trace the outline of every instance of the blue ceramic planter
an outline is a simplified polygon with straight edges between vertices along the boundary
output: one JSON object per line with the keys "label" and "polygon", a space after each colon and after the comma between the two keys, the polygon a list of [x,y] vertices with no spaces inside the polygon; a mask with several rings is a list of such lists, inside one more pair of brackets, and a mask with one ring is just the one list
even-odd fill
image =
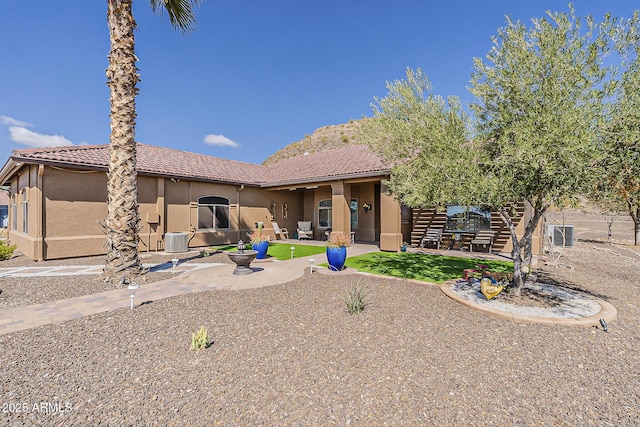
{"label": "blue ceramic planter", "polygon": [[256,259],[263,259],[266,257],[268,249],[269,243],[269,242],[265,240],[266,241],[260,241],[262,242],[252,244],[253,251],[254,250],[258,252]]}
{"label": "blue ceramic planter", "polygon": [[346,247],[326,247],[326,253],[329,266],[329,269],[333,271],[340,271],[344,268],[344,264],[346,259]]}

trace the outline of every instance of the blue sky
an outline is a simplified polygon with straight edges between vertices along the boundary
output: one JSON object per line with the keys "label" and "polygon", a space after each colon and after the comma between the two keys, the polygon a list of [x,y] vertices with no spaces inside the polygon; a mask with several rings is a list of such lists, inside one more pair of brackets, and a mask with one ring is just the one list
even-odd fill
{"label": "blue sky", "polygon": [[[505,24],[505,16],[528,23],[532,17],[543,17],[546,10],[568,11],[567,2],[542,0],[433,1],[421,0],[326,0],[322,2],[283,0],[206,0],[196,11],[198,19],[196,30],[186,36],[172,28],[166,15],[153,14],[147,0],[135,0],[133,12],[139,26],[135,39],[141,77],[136,136],[138,142],[259,164],[277,150],[326,125],[339,124],[371,115],[373,98],[386,96],[386,82],[404,78],[407,67],[424,69],[439,96],[457,96],[467,103],[473,101],[468,89],[473,57],[485,57],[491,46],[490,38]],[[109,141],[109,97],[105,74],[109,44],[106,20],[106,1],[73,0],[69,1],[1,1],[0,6],[0,168],[14,149],[54,145],[105,144]],[[630,17],[639,2],[628,0],[606,1],[574,0],[577,15],[593,14],[598,20],[608,11],[619,17]]]}

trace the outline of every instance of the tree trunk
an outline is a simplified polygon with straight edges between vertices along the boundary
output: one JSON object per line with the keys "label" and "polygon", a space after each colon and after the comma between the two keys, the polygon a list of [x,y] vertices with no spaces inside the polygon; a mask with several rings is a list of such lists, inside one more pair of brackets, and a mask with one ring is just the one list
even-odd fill
{"label": "tree trunk", "polygon": [[[532,203],[532,215],[525,227],[523,236],[519,239],[516,232],[516,227],[507,207],[503,207],[499,209],[499,214],[504,223],[507,225],[510,231],[513,246],[511,255],[514,266],[514,273],[511,285],[511,293],[516,296],[520,296],[530,270],[530,266],[532,259],[532,236],[542,216],[548,208],[549,204],[543,204],[541,200],[537,200],[535,205]],[[524,247],[525,258],[522,257],[522,250]]]}
{"label": "tree trunk", "polygon": [[514,270],[513,279],[511,283],[511,293],[516,296],[520,296],[522,287],[524,286],[525,279],[522,270],[522,259],[520,242],[517,235],[515,226],[507,208],[503,207],[499,209],[499,214],[504,223],[508,226],[511,235],[513,248],[511,254],[514,265]]}
{"label": "tree trunk", "polygon": [[132,0],[108,0],[108,23],[111,46],[107,71],[107,84],[110,89],[110,123],[111,129],[109,166],[107,188],[107,197],[108,211],[104,226],[107,233],[106,245],[108,252],[103,272],[104,279],[111,280],[126,277],[131,278],[145,272],[138,257],[139,232],[139,215],[137,194],[135,125],[136,111],[135,100],[138,90],[136,86],[139,78],[136,66],[134,31],[136,25],[132,13]]}
{"label": "tree trunk", "polygon": [[634,246],[638,246],[640,242],[640,208],[637,208],[634,215],[632,215],[632,217],[634,224]]}

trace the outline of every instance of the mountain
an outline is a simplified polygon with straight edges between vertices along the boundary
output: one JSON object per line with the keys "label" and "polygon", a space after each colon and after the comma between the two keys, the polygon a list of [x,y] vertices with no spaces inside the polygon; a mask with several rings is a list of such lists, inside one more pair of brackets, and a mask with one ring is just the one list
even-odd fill
{"label": "mountain", "polygon": [[359,144],[357,137],[362,120],[351,120],[348,124],[330,125],[316,129],[311,135],[306,135],[303,139],[290,144],[273,154],[264,161],[262,165],[269,165],[285,159],[308,153],[312,153]]}

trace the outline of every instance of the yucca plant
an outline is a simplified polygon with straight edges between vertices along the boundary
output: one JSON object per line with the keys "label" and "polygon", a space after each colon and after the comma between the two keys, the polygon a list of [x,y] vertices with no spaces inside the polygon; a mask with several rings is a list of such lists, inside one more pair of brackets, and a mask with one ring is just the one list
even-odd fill
{"label": "yucca plant", "polygon": [[356,284],[352,284],[350,288],[346,294],[343,298],[345,304],[348,312],[353,315],[359,315],[364,309],[367,304],[366,300],[368,295],[368,290],[366,286],[367,285],[359,286]]}

